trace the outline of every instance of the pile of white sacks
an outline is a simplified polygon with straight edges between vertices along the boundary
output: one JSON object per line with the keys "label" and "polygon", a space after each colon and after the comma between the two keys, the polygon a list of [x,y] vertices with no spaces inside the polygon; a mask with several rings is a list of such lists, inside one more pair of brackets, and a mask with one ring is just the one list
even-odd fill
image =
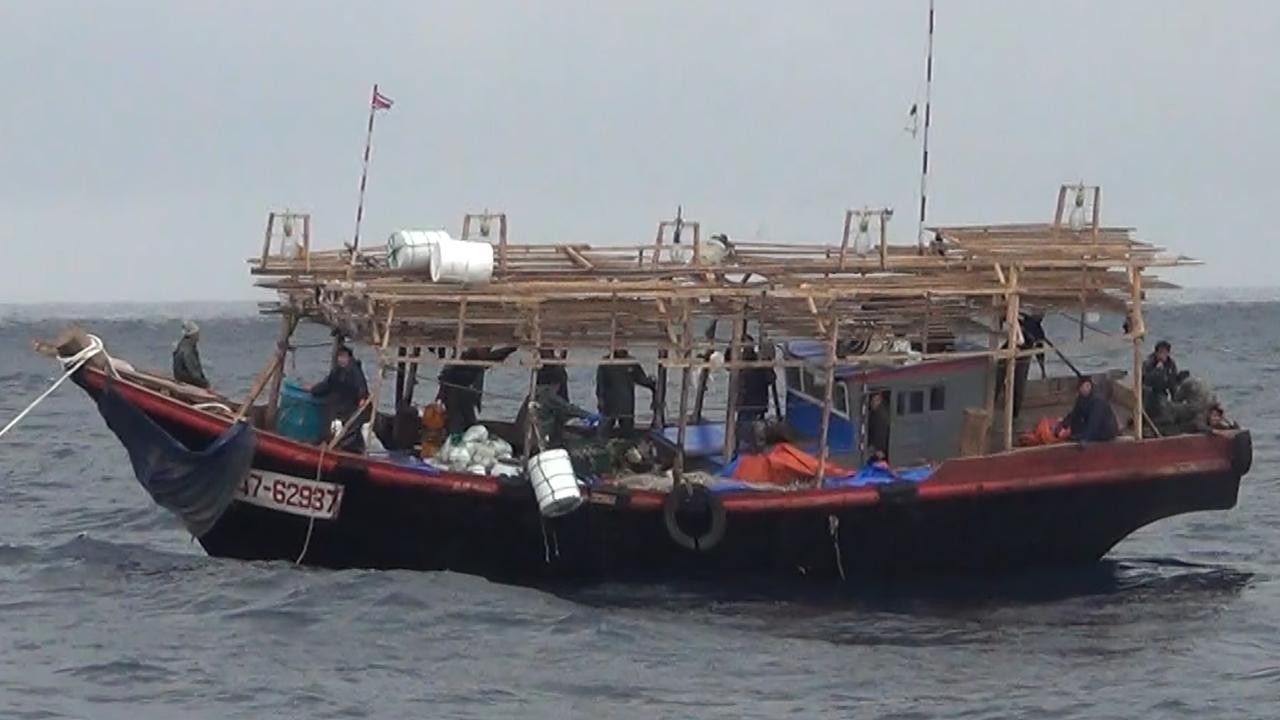
{"label": "pile of white sacks", "polygon": [[434,465],[454,471],[480,475],[518,475],[520,470],[519,461],[513,460],[513,447],[501,438],[491,436],[483,425],[474,425],[461,436],[461,442],[455,443],[452,437],[442,446],[436,456]]}

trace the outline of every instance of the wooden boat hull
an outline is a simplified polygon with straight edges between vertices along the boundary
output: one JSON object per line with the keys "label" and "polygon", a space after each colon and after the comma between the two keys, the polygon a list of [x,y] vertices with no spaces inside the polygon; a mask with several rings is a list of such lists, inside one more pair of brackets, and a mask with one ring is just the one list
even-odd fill
{"label": "wooden boat hull", "polygon": [[[1192,511],[1229,509],[1236,504],[1240,479],[1249,470],[1253,451],[1247,430],[1231,435],[1199,435],[1083,446],[1056,446],[946,462],[921,484],[722,495],[725,522],[723,539],[707,551],[690,550],[674,542],[668,532],[661,493],[591,491],[587,504],[565,517],[543,521],[527,484],[466,475],[428,475],[419,470],[342,453],[321,456],[319,449],[267,433],[259,433],[254,469],[341,484],[343,493],[337,518],[314,520],[237,500],[199,541],[210,555],[249,560],[298,560],[314,566],[452,570],[506,582],[533,583],[564,578],[583,580],[775,575],[792,578],[829,578],[860,573],[893,574],[932,571],[985,571],[1094,562],[1133,531],[1160,519]],[[116,390],[175,437],[194,448],[208,444],[228,427],[229,420],[127,382],[115,382]],[[92,396],[102,393],[107,379],[98,370],[86,368],[75,378]]]}

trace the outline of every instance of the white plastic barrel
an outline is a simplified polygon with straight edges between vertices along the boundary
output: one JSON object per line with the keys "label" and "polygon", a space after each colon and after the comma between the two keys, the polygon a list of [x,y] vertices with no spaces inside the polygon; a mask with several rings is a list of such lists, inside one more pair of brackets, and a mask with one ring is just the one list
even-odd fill
{"label": "white plastic barrel", "polygon": [[489,242],[454,240],[443,233],[443,237],[436,237],[431,240],[430,275],[432,282],[459,283],[471,284],[488,283],[492,277],[494,261],[494,248]]}
{"label": "white plastic barrel", "polygon": [[431,258],[437,241],[441,239],[450,239],[448,233],[442,230],[398,230],[389,237],[387,245],[389,267],[393,270],[429,270],[431,266]]}
{"label": "white plastic barrel", "polygon": [[568,453],[565,449],[551,449],[530,458],[527,464],[527,470],[542,515],[549,518],[555,517],[569,513],[579,507],[583,501]]}

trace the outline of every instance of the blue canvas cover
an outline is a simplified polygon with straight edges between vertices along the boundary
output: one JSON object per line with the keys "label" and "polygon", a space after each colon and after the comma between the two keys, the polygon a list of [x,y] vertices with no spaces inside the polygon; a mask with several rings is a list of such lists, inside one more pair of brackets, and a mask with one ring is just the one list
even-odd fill
{"label": "blue canvas cover", "polygon": [[256,432],[248,422],[236,422],[203,450],[193,451],[171,436],[144,413],[132,405],[109,382],[98,400],[98,408],[108,426],[120,440],[127,451],[137,479],[157,504],[179,516],[193,536],[200,537],[211,529],[232,501],[235,488],[249,474],[256,444]]}

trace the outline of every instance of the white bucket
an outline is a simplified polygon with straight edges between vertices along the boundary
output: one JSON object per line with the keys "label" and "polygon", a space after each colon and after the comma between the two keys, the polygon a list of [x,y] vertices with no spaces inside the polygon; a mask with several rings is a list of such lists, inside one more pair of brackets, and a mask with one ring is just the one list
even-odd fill
{"label": "white bucket", "polygon": [[387,245],[389,267],[393,270],[429,270],[436,243],[441,239],[450,240],[448,233],[442,230],[399,230],[389,237]]}
{"label": "white bucket", "polygon": [[542,515],[549,518],[566,514],[578,508],[583,501],[568,453],[565,449],[555,449],[542,452],[528,460],[527,469]]}
{"label": "white bucket", "polygon": [[488,283],[492,277],[494,261],[494,250],[491,243],[456,240],[446,236],[434,239],[431,245],[430,274],[432,282],[459,283]]}

